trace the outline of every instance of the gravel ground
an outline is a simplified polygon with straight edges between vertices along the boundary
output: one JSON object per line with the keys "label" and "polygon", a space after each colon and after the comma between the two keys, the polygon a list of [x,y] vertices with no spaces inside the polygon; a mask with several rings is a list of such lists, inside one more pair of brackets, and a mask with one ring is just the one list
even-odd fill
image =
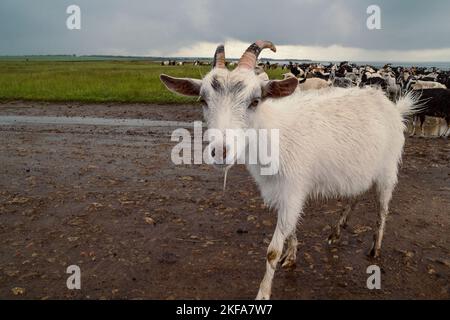
{"label": "gravel ground", "polygon": [[[0,298],[39,299],[183,299],[254,299],[264,271],[266,248],[275,226],[276,214],[265,208],[254,183],[244,167],[236,166],[229,172],[227,192],[222,194],[222,173],[206,165],[175,166],[169,158],[174,142],[169,141],[172,128],[60,124],[18,124],[0,125]],[[450,140],[435,138],[407,138],[399,182],[394,194],[383,245],[382,257],[376,261],[367,257],[377,217],[373,192],[363,195],[339,244],[330,246],[326,242],[332,224],[336,222],[345,200],[310,201],[298,230],[299,241],[297,267],[293,270],[278,269],[275,277],[272,299],[385,299],[402,298],[450,299]],[[15,102],[0,104],[0,123],[2,115],[43,116],[74,116],[182,121],[201,120],[201,110],[195,106],[134,105],[118,104],[107,105],[53,104]],[[366,268],[375,263],[382,269],[382,290],[368,290]],[[73,263],[81,268],[82,290],[68,290],[66,268]]]}

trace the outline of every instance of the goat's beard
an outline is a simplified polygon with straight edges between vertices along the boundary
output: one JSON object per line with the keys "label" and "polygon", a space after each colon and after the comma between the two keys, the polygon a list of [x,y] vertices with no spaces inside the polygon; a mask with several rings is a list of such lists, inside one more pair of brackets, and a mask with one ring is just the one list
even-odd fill
{"label": "goat's beard", "polygon": [[218,170],[223,172],[227,170],[233,166],[235,164],[229,164],[223,163],[225,164],[213,164],[214,168]]}
{"label": "goat's beard", "polygon": [[223,182],[223,193],[225,193],[226,188],[227,176],[228,172],[234,164],[214,164],[213,166],[218,170],[219,170],[224,173]]}
{"label": "goat's beard", "polygon": [[227,165],[223,171],[224,171],[223,189],[223,193],[225,193],[226,188],[227,176],[229,170],[232,166],[233,165],[228,165],[228,167]]}

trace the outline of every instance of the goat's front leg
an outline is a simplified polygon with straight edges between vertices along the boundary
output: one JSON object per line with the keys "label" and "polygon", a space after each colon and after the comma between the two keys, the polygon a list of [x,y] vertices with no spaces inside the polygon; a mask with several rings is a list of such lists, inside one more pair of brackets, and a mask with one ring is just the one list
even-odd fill
{"label": "goat's front leg", "polygon": [[258,300],[266,300],[270,299],[273,278],[278,261],[279,262],[282,252],[284,243],[287,237],[295,231],[299,213],[299,211],[293,210],[279,210],[276,228],[268,248],[267,252],[266,271],[263,279],[260,285],[259,291],[256,298]]}

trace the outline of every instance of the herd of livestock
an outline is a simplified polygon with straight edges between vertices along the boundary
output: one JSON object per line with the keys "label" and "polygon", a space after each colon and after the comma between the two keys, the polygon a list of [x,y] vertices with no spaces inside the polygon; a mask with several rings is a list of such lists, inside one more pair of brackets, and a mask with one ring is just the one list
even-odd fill
{"label": "herd of livestock", "polygon": [[[442,71],[436,68],[414,67],[409,68],[399,67],[394,67],[388,64],[381,68],[377,68],[370,66],[359,66],[342,61],[339,65],[335,64],[331,64],[327,66],[320,64],[290,64],[284,67],[290,71],[282,75],[285,77],[295,77],[299,78],[299,86],[304,90],[317,89],[329,86],[342,87],[347,88],[357,86],[362,87],[369,86],[373,86],[381,88],[391,100],[395,102],[408,91],[416,92],[423,107],[418,109],[415,115],[411,135],[415,135],[416,123],[418,120],[421,131],[421,136],[424,136],[424,124],[426,116],[442,118],[446,121],[446,129],[440,132],[440,136],[447,137],[450,133],[450,88],[450,71]],[[265,74],[264,70],[270,66],[267,64],[260,64],[258,73]]]}
{"label": "herd of livestock", "polygon": [[[416,126],[418,122],[422,137],[424,133],[424,124],[426,116],[441,118],[445,120],[447,126],[444,130],[440,130],[439,135],[447,138],[450,134],[450,88],[450,71],[440,70],[434,67],[412,67],[408,68],[395,66],[387,64],[381,68],[367,65],[361,66],[345,61],[338,64],[331,63],[327,65],[319,63],[296,63],[280,64],[267,62],[258,63],[255,71],[260,77],[267,78],[266,70],[280,68],[286,71],[282,78],[294,77],[299,79],[299,90],[306,90],[319,89],[332,86],[348,88],[353,87],[375,86],[381,88],[391,100],[395,102],[408,91],[416,91],[420,98],[420,102],[423,107],[418,110],[413,120],[412,130],[409,135],[414,136],[416,132]],[[170,60],[161,62],[161,65],[177,65],[182,66],[188,62]],[[209,61],[194,60],[191,64],[198,65],[209,65]],[[235,62],[228,62],[228,67],[234,67]]]}

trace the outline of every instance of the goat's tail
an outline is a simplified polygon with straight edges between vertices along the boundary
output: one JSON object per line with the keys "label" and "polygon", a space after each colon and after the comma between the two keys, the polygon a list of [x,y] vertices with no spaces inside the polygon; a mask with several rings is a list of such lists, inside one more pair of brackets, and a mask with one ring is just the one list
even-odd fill
{"label": "goat's tail", "polygon": [[405,122],[411,116],[420,111],[424,108],[424,104],[423,102],[419,103],[420,98],[421,96],[421,92],[411,90],[407,92],[397,101],[396,106],[401,115]]}

